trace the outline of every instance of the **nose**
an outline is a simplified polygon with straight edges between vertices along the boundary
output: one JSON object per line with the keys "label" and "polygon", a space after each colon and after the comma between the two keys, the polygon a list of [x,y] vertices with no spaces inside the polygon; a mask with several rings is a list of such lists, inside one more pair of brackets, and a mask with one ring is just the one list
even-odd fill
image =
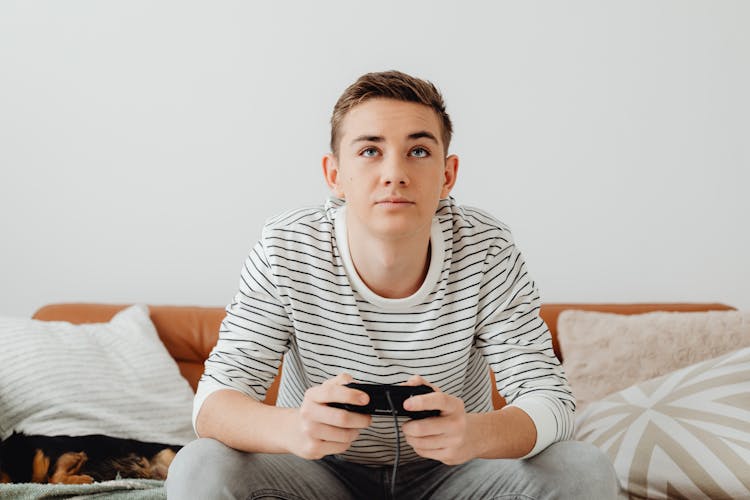
{"label": "nose", "polygon": [[383,184],[389,186],[393,184],[397,184],[401,186],[409,186],[409,179],[406,160],[392,156],[391,158],[383,162],[383,167],[381,175]]}

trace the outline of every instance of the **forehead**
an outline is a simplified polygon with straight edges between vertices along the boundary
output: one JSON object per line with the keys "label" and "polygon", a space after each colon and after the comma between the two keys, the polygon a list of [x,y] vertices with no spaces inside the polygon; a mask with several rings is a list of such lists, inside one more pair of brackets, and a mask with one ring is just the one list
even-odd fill
{"label": "forehead", "polygon": [[417,103],[381,98],[368,100],[355,106],[347,112],[342,121],[342,138],[345,142],[347,137],[365,135],[380,136],[386,139],[400,139],[416,132],[425,131],[430,132],[441,141],[441,125],[437,114],[431,107]]}

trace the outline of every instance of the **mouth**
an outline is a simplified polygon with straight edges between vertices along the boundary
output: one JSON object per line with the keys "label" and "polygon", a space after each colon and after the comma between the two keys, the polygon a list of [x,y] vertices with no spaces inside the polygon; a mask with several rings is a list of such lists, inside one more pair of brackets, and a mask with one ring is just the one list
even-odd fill
{"label": "mouth", "polygon": [[407,199],[398,197],[389,197],[376,201],[376,204],[381,205],[409,205],[414,203]]}

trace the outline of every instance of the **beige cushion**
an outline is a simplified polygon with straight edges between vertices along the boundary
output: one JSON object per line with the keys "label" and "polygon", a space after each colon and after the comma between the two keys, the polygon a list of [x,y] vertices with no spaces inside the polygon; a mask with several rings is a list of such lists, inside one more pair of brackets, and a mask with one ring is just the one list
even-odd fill
{"label": "beige cushion", "polygon": [[681,312],[657,312],[635,315],[622,315],[584,311],[568,310],[560,314],[558,321],[558,334],[564,361],[563,366],[581,411],[587,404],[628,386],[725,353],[740,347],[750,346],[750,313],[737,311]]}
{"label": "beige cushion", "polygon": [[592,443],[602,449],[611,459],[622,487],[635,498],[698,498],[729,499],[750,498],[750,348],[744,348],[632,386],[591,404],[578,418],[575,438]]}

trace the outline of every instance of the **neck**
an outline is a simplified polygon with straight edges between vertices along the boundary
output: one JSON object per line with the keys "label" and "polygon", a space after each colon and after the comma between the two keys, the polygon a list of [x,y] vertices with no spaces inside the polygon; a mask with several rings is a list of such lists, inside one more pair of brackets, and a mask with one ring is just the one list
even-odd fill
{"label": "neck", "polygon": [[363,234],[355,234],[347,227],[347,236],[351,257],[357,273],[368,288],[378,295],[385,298],[405,298],[417,292],[426,278],[430,262],[430,227],[425,234],[419,234],[409,238],[390,240],[385,240],[369,237]]}

